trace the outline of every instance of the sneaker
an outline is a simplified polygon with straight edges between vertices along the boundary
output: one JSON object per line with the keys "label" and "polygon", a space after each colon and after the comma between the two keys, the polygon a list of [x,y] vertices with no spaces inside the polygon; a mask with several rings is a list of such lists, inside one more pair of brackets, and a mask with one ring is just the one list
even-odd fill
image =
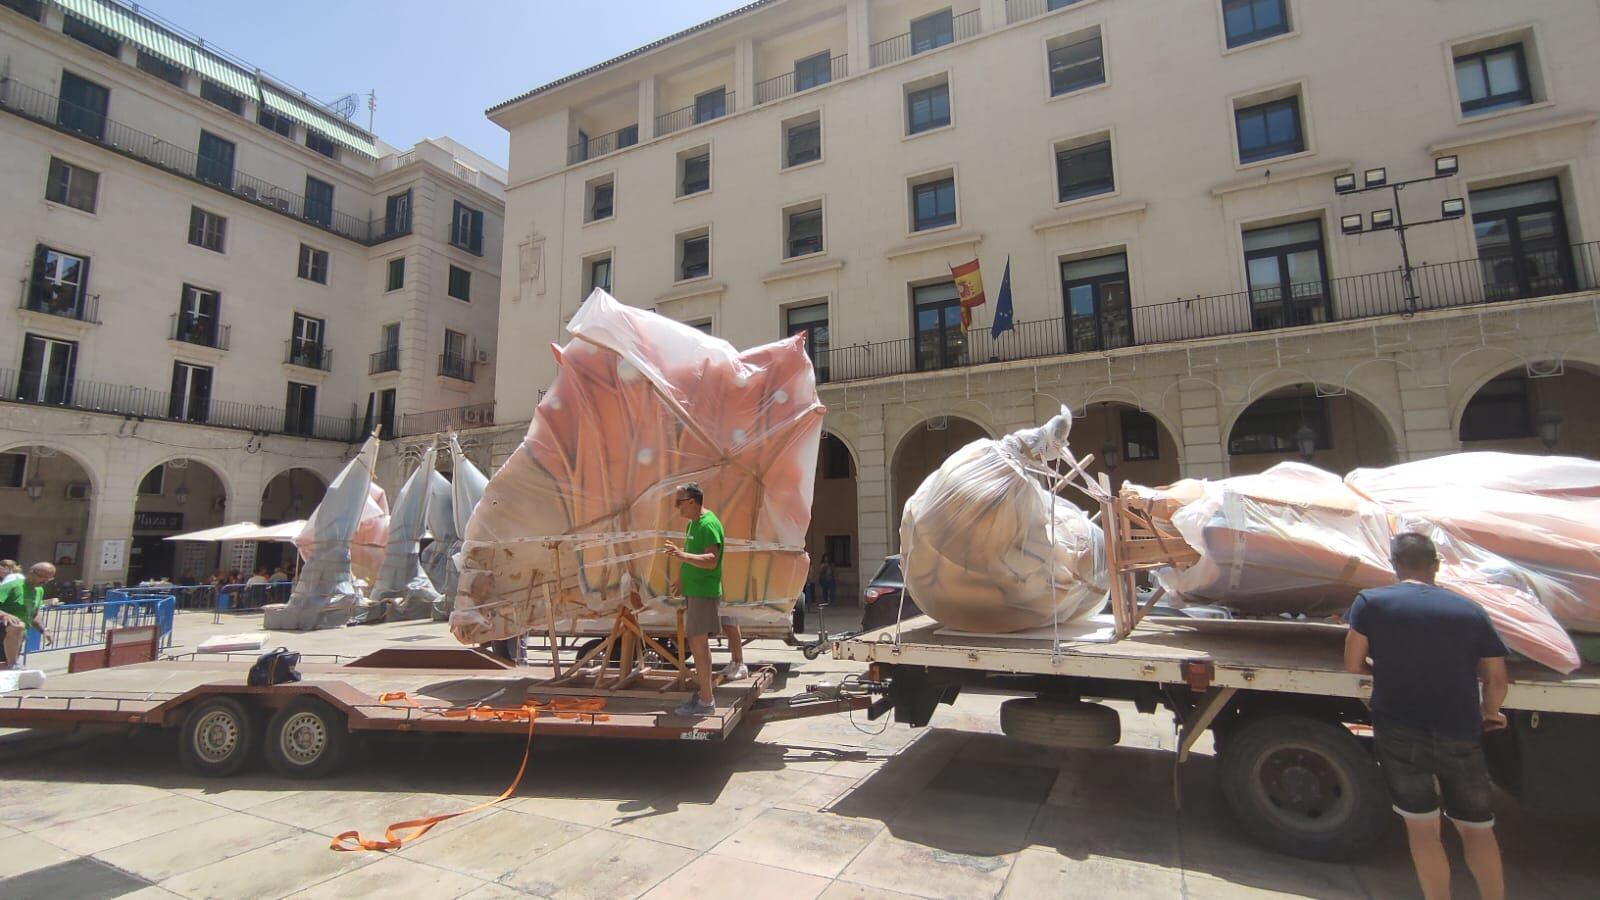
{"label": "sneaker", "polygon": [[736,665],[731,663],[722,669],[723,681],[728,682],[742,680],[749,677],[749,669],[743,662]]}
{"label": "sneaker", "polygon": [[689,699],[674,709],[673,714],[677,716],[692,717],[698,717],[714,715],[716,711],[715,705],[701,700],[697,695],[692,695]]}

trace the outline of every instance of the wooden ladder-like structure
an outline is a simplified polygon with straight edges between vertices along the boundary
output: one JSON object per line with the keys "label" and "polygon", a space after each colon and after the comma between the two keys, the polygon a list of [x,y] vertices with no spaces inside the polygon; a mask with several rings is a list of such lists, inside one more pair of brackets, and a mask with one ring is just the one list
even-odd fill
{"label": "wooden ladder-like structure", "polygon": [[1107,567],[1110,586],[1110,601],[1114,622],[1114,639],[1120,640],[1128,636],[1165,593],[1160,587],[1141,605],[1138,600],[1136,577],[1138,572],[1163,567],[1184,568],[1199,561],[1200,555],[1178,535],[1159,527],[1148,511],[1138,508],[1128,496],[1112,492],[1108,475],[1100,474],[1089,493],[1099,501],[1101,508],[1100,522],[1104,535]]}

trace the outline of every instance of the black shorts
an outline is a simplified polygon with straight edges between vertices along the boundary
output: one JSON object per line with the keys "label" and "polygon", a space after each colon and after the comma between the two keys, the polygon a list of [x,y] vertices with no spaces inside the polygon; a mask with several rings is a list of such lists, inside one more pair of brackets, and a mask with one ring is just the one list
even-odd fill
{"label": "black shorts", "polygon": [[1462,826],[1491,827],[1494,823],[1491,781],[1480,742],[1444,738],[1425,732],[1393,726],[1377,726],[1374,733],[1376,754],[1392,794],[1394,810],[1403,817],[1414,819],[1437,818],[1443,799],[1443,814]]}

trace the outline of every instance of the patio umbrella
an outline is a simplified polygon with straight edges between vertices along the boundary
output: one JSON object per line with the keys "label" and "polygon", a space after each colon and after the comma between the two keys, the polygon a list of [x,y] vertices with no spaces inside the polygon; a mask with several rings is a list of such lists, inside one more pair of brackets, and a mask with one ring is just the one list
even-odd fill
{"label": "patio umbrella", "polygon": [[417,467],[399,491],[390,519],[387,551],[370,597],[376,602],[362,618],[363,623],[426,618],[431,614],[432,606],[439,596],[427,574],[420,565],[418,543],[426,528],[430,481],[435,472],[437,448],[435,443],[428,447]]}
{"label": "patio umbrella", "polygon": [[[448,556],[453,574],[459,574],[459,564],[455,558],[461,547],[461,536],[465,534],[471,515],[483,496],[488,480],[481,472],[463,453],[456,434],[452,432],[448,438],[453,470],[451,479],[452,499],[451,510],[456,537],[444,551]],[[444,620],[453,609],[454,593],[457,579],[452,577],[449,592],[443,592],[441,597],[434,605],[437,620]]]}
{"label": "patio umbrella", "polygon": [[167,541],[189,541],[214,542],[236,540],[251,540],[253,534],[261,528],[253,522],[239,522],[182,534],[163,537]]}
{"label": "patio umbrella", "polygon": [[555,350],[559,374],[535,411],[526,439],[490,482],[466,529],[452,631],[464,644],[511,637],[559,620],[580,616],[610,617],[626,608],[676,603],[671,585],[679,570],[659,552],[665,540],[682,540],[685,524],[671,503],[677,484],[696,481],[725,527],[724,604],[790,610],[804,583],[809,561],[804,551],[824,409],[817,397],[814,372],[801,335],[742,352],[687,325],[626,305],[597,288],[567,326],[575,339]]}
{"label": "patio umbrella", "polygon": [[226,539],[235,540],[294,542],[306,526],[308,520],[294,520],[267,526],[258,526],[251,524],[249,528],[245,529]]}
{"label": "patio umbrella", "polygon": [[351,545],[376,507],[370,490],[380,442],[372,436],[328,487],[321,502],[309,519],[296,544],[306,561],[288,603],[265,607],[265,627],[271,630],[309,630],[343,625],[354,611],[360,598],[351,570]]}

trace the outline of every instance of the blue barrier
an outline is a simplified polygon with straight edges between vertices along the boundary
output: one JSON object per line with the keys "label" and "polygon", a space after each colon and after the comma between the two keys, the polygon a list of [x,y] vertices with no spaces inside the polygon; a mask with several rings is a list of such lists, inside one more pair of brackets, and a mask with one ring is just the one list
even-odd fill
{"label": "blue barrier", "polygon": [[109,629],[155,625],[157,630],[159,645],[164,648],[171,646],[177,599],[171,594],[154,595],[148,594],[130,596],[114,589],[105,601],[73,604],[50,604],[40,608],[39,616],[52,639],[52,644],[45,646],[40,632],[30,627],[24,640],[23,655],[45,651],[103,646]]}

